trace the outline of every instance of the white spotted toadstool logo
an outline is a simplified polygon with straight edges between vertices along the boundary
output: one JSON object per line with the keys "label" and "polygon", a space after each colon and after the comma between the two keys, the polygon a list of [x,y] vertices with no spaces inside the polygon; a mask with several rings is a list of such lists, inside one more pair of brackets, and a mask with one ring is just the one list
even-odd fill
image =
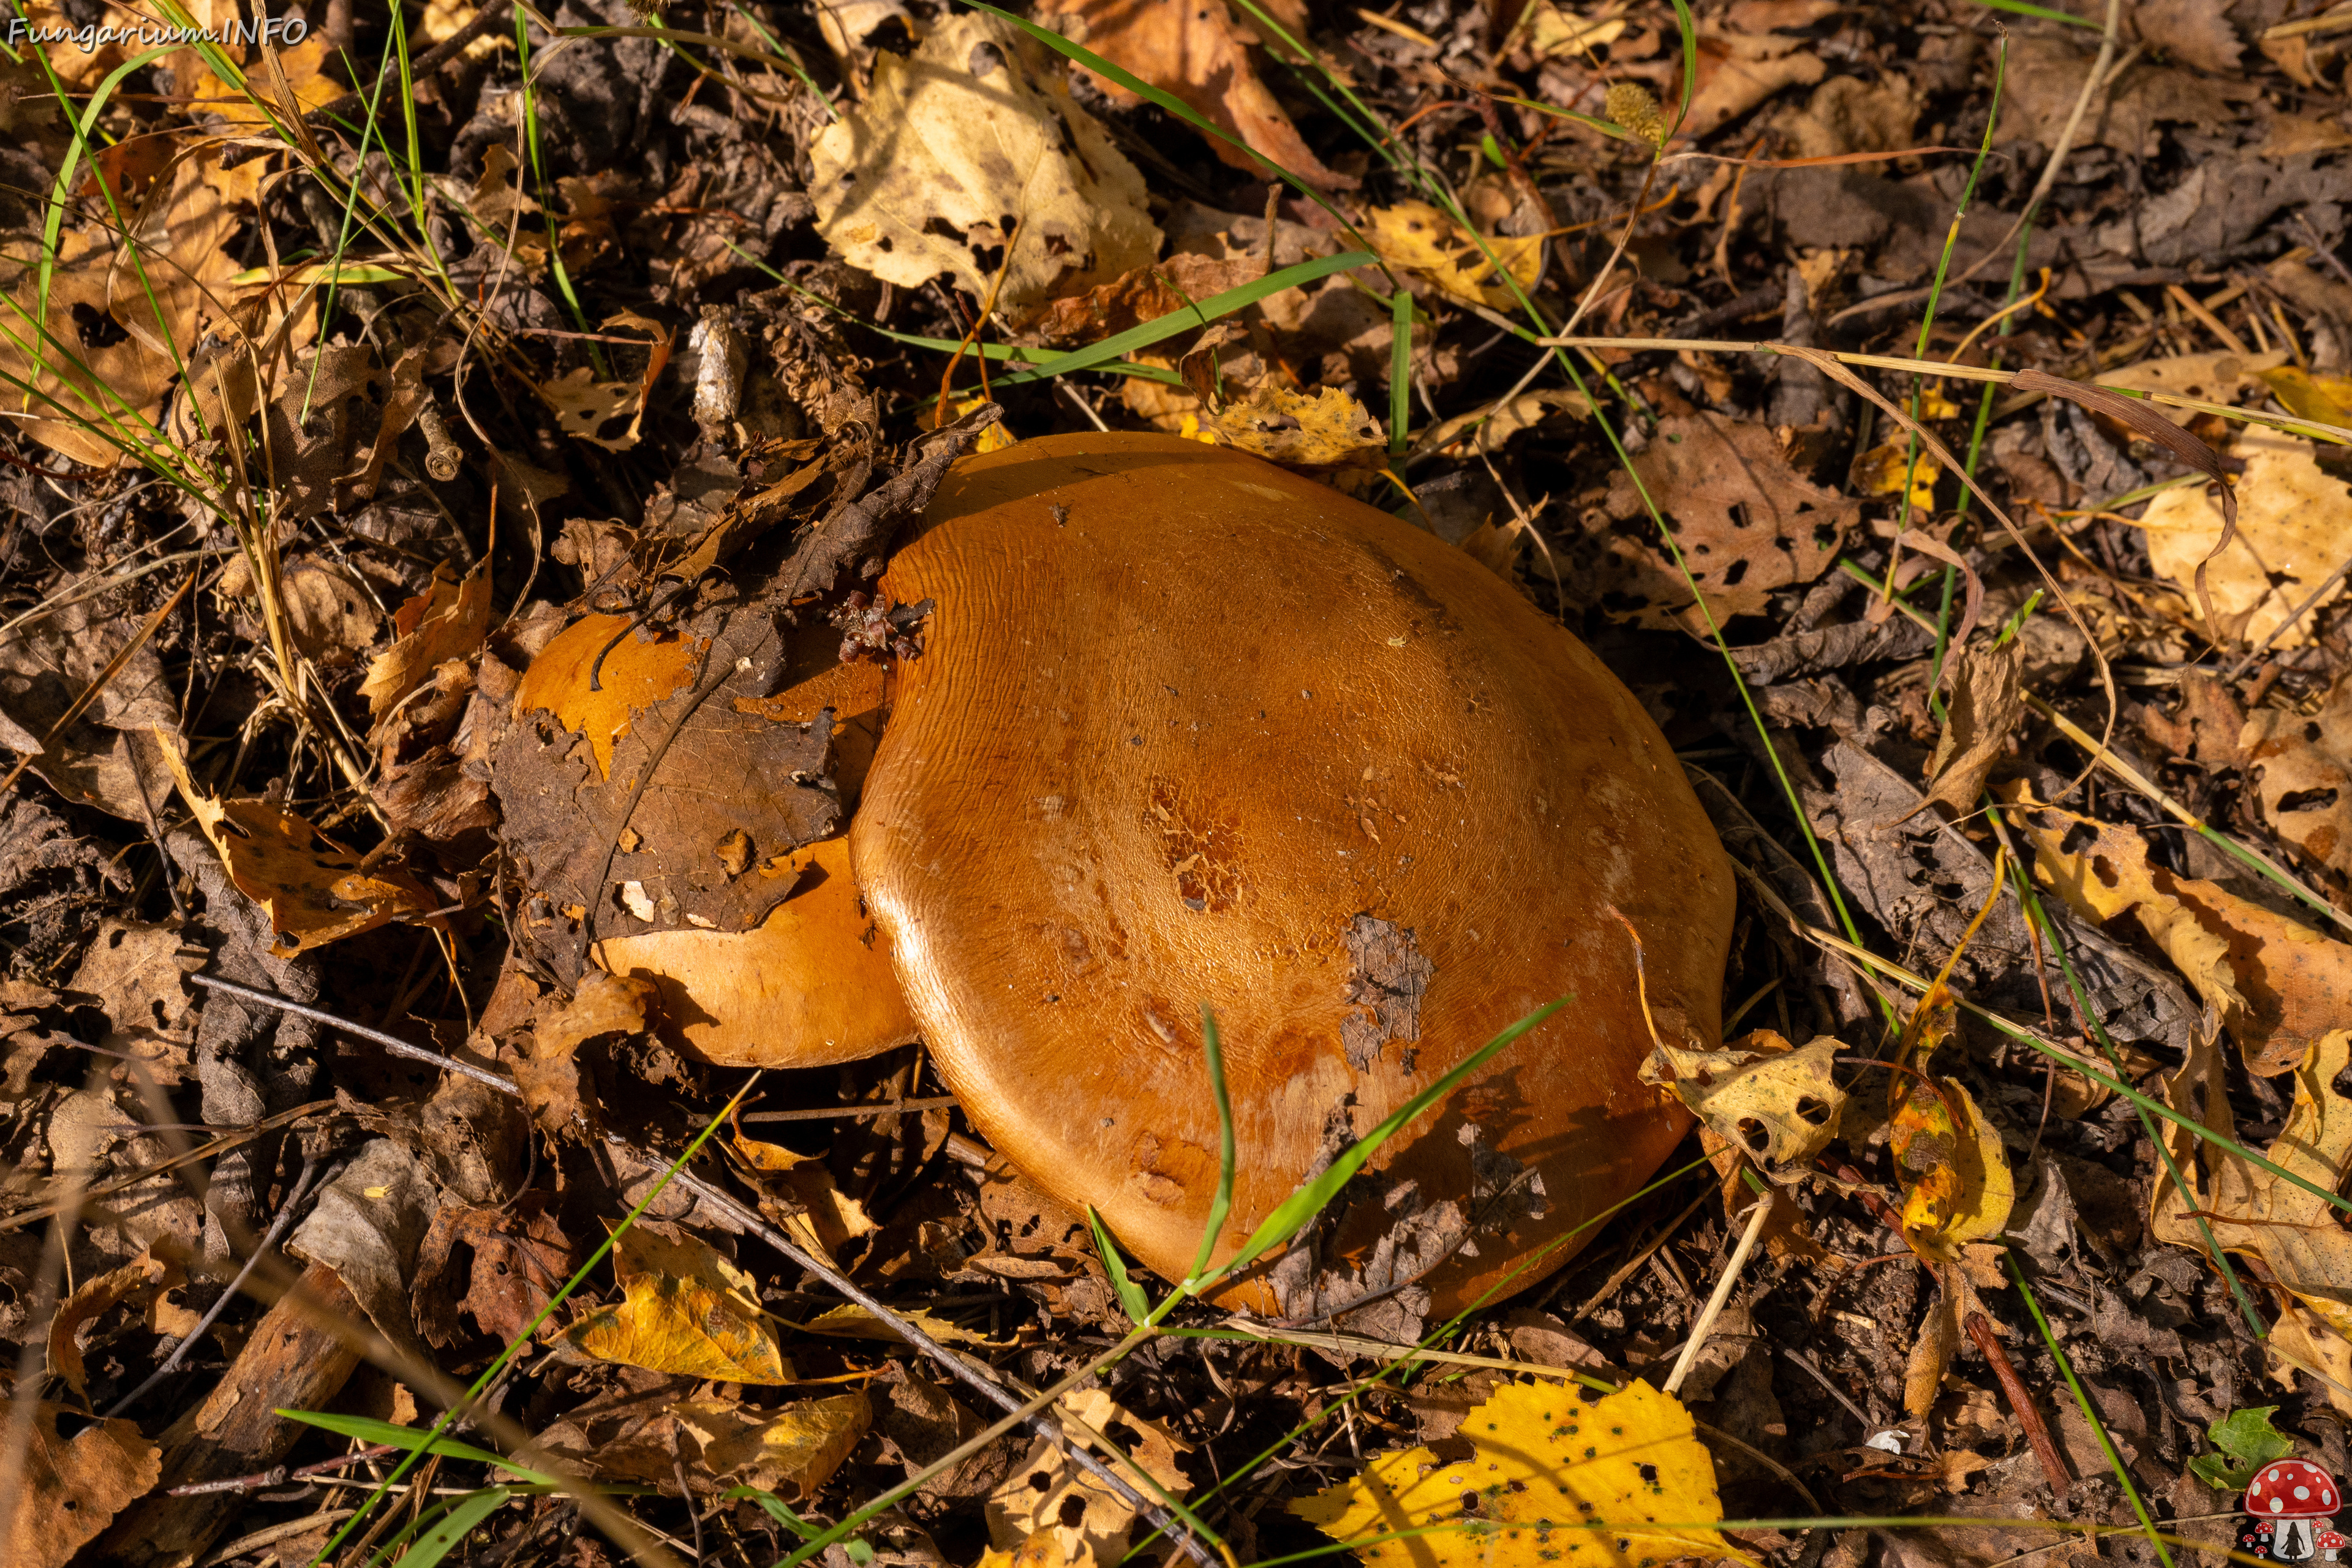
{"label": "white spotted toadstool logo", "polygon": [[2341,1504],[2341,1489],[2328,1471],[2303,1459],[2283,1458],[2263,1466],[2248,1482],[2242,1506],[2247,1518],[2239,1530],[2238,1549],[2252,1556],[2283,1563],[2302,1563],[2318,1558],[2333,1563],[2352,1542],[2334,1528],[2334,1516]]}

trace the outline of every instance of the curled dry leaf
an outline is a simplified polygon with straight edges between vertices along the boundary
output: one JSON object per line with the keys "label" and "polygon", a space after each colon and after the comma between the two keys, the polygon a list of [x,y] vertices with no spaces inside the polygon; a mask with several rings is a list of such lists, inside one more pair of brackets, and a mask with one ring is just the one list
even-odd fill
{"label": "curled dry leaf", "polygon": [[316,1205],[288,1237],[288,1252],[331,1269],[378,1331],[394,1344],[430,1364],[430,1355],[418,1333],[410,1285],[419,1247],[429,1227],[440,1193],[424,1162],[395,1139],[375,1138],[319,1193]]}
{"label": "curled dry leaf", "polygon": [[[1038,7],[1036,19],[1153,87],[1170,93],[1276,165],[1324,190],[1354,189],[1359,181],[1325,166],[1305,142],[1257,71],[1255,39],[1227,0],[1196,0],[1188,4],[1139,4],[1133,0],[1049,0]],[[1306,10],[1293,0],[1269,0],[1265,6],[1296,38],[1306,30]],[[1210,138],[1209,147],[1221,163],[1255,172],[1261,166],[1223,140]],[[1143,100],[1121,85],[1096,78],[1114,102],[1130,106]]]}
{"label": "curled dry leaf", "polygon": [[2316,712],[2307,716],[2289,710],[2260,709],[2247,721],[2240,735],[2239,750],[2253,774],[2264,817],[2277,836],[2338,875],[2352,874],[2352,682],[2337,685]]}
{"label": "curled dry leaf", "polygon": [[[898,1330],[860,1305],[845,1302],[799,1325],[804,1331],[828,1336],[905,1343]],[[899,1309],[895,1314],[940,1342],[985,1346],[997,1343],[920,1308]]]}
{"label": "curled dry leaf", "polygon": [[2329,940],[2297,921],[2239,897],[2213,882],[2182,878],[2151,860],[2137,831],[2041,805],[2020,782],[1996,790],[2001,799],[2022,808],[2024,823],[2036,849],[2036,877],[2082,915],[2137,929],[2166,955],[2205,1002],[2217,1008],[2252,1072],[2273,1077],[2294,1068],[2315,1041],[2352,1015],[2352,947]]}
{"label": "curled dry leaf", "polygon": [[1759,1163],[1784,1168],[1811,1162],[1837,1133],[1847,1095],[1833,1081],[1832,1062],[1843,1043],[1825,1036],[1797,1048],[1771,1030],[1758,1030],[1717,1051],[1694,1050],[1660,1042],[1640,1071],[1643,1081],[1671,1087],[1678,1098],[1718,1135],[1751,1154]]}
{"label": "curled dry leaf", "polygon": [[63,1378],[83,1403],[88,1404],[82,1333],[111,1309],[135,1297],[163,1291],[185,1280],[179,1264],[158,1255],[152,1244],[137,1259],[82,1284],[57,1309],[47,1329],[47,1369],[52,1375]]}
{"label": "curled dry leaf", "polygon": [[2026,648],[2021,641],[2015,640],[1997,648],[1968,648],[1958,660],[1948,698],[1945,725],[1928,765],[1929,781],[1922,805],[1939,802],[1959,816],[1975,811],[1991,767],[2005,754],[2008,742],[2024,711],[2021,678]]}
{"label": "curled dry leaf", "polygon": [[419,880],[399,870],[366,870],[357,854],[321,834],[306,821],[257,796],[221,800],[203,793],[189,774],[176,742],[166,737],[161,751],[181,795],[239,891],[263,908],[273,933],[271,953],[282,959],[398,920],[430,921],[439,902]]}
{"label": "curled dry leaf", "polygon": [[[1123,1558],[1137,1515],[1132,1504],[1074,1463],[1062,1445],[1040,1436],[1024,1459],[990,1499],[986,1509],[991,1540],[1001,1551],[1017,1547],[1038,1532],[1049,1532],[1067,1561],[1076,1562],[1089,1554],[1107,1563]],[[1131,1415],[1098,1388],[1068,1394],[1060,1403],[1070,1440],[1100,1451],[1101,1446],[1079,1428],[1078,1422],[1118,1444],[1138,1466],[1170,1494],[1181,1498],[1191,1486],[1176,1462],[1190,1448],[1160,1424]]]}
{"label": "curled dry leaf", "polygon": [[[2273,431],[2248,428],[2236,438],[2231,453],[2246,465],[2237,482],[2238,512],[2233,538],[2222,548],[2227,511],[2200,484],[2164,490],[2149,501],[2142,520],[2153,568],[2194,598],[2198,566],[2210,559],[2205,575],[2214,613],[2235,637],[2256,645],[2278,632],[2273,647],[2294,647],[2307,643],[2317,616],[2309,612],[2290,626],[2285,623],[2342,563],[2343,540],[2352,533],[2352,488],[2319,468],[2312,442]],[[2320,606],[2342,596],[2344,584],[2330,585]]]}
{"label": "curled dry leaf", "polygon": [[1575,1389],[1552,1384],[1507,1384],[1465,1419],[1458,1435],[1470,1440],[1469,1457],[1444,1460],[1428,1447],[1378,1455],[1357,1478],[1289,1504],[1290,1510],[1339,1541],[1352,1541],[1435,1526],[1453,1527],[1358,1549],[1364,1563],[1411,1568],[1464,1568],[1492,1563],[1567,1562],[1603,1568],[1648,1568],[1679,1559],[1738,1556],[1724,1538],[1700,1522],[1722,1518],[1712,1459],[1680,1402],[1639,1381],[1588,1405]]}
{"label": "curled dry leaf", "polygon": [[[1770,428],[1698,414],[1664,418],[1646,447],[1631,460],[1642,489],[1621,469],[1612,476],[1607,511],[1647,536],[1652,527],[1641,497],[1643,489],[1666,518],[1715,621],[1764,610],[1776,588],[1811,582],[1827,569],[1860,512],[1860,505],[1811,482],[1792,468]],[[1703,634],[1706,624],[1680,570],[1658,549],[1616,531],[1591,526],[1596,520],[1588,513],[1588,531],[1570,549],[1580,568],[1568,586],[1572,596],[1650,629],[1683,628]]]}
{"label": "curled dry leaf", "polygon": [[775,1413],[719,1399],[688,1399],[670,1406],[670,1413],[701,1468],[723,1486],[752,1486],[794,1504],[816,1496],[872,1425],[872,1407],[864,1393],[851,1393],[794,1403]]}
{"label": "curled dry leaf", "polygon": [[1010,24],[983,14],[964,12],[938,27],[911,57],[879,54],[867,100],[816,139],[810,187],[821,235],[850,262],[889,282],[917,288],[944,271],[966,292],[1014,312],[1055,294],[1090,287],[1152,261],[1160,239],[1148,215],[1143,181],[1094,118],[1074,101],[1050,54]]}
{"label": "curled dry leaf", "polygon": [[562,1342],[592,1358],[662,1372],[720,1381],[775,1384],[795,1381],[759,1305],[758,1286],[750,1275],[691,1234],[641,1221],[616,1238],[612,1255],[615,1276],[625,1291],[623,1302],[590,1310],[565,1329]]}
{"label": "curled dry leaf", "polygon": [[1339,388],[1325,387],[1311,395],[1269,383],[1260,382],[1246,396],[1204,416],[1202,427],[1213,431],[1221,443],[1279,463],[1298,467],[1329,467],[1380,460],[1387,440],[1380,425],[1361,404]]}
{"label": "curled dry leaf", "polygon": [[[2259,1258],[2280,1285],[2295,1295],[2337,1334],[2352,1336],[2352,1237],[2341,1214],[2320,1197],[2169,1121],[2163,1133],[2179,1167],[2196,1190],[2185,1194],[2159,1173],[2150,1221],[2158,1238],[2202,1252],[2203,1243],[2196,1220],[2202,1216],[2221,1247]],[[2266,1154],[2272,1162],[2326,1192],[2337,1191],[2352,1167],[2352,1101],[2336,1087],[2352,1061],[2352,1030],[2338,1029],[2315,1039],[2294,1068],[2294,1103]],[[2222,1137],[2237,1136],[2226,1092],[2226,1070],[2214,1041],[2195,1044],[2181,1069],[2165,1079],[2166,1098],[2173,1107]]]}
{"label": "curled dry leaf", "polygon": [[394,614],[394,643],[373,660],[359,691],[368,700],[372,720],[379,720],[403,698],[426,682],[440,664],[470,656],[488,632],[491,605],[488,555],[460,580],[448,563],[439,563],[425,591],[406,600]]}
{"label": "curled dry leaf", "polygon": [[4,1494],[16,1505],[0,1525],[0,1558],[15,1568],[61,1568],[121,1511],[156,1484],[161,1473],[160,1448],[143,1437],[133,1421],[116,1419],[84,1425],[68,1441],[59,1432],[59,1416],[77,1414],[67,1406],[43,1402],[34,1405],[27,1447]]}
{"label": "curled dry leaf", "polygon": [[1520,296],[1501,280],[1505,271],[1524,290],[1534,288],[1541,268],[1546,237],[1473,236],[1442,210],[1428,203],[1409,201],[1366,213],[1362,230],[1375,250],[1391,266],[1418,276],[1452,301],[1507,311],[1516,309]]}

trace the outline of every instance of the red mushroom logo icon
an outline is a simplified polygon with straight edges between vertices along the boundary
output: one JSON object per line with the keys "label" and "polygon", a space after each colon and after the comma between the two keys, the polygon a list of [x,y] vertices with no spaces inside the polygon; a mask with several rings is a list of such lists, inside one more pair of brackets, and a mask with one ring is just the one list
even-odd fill
{"label": "red mushroom logo icon", "polygon": [[2337,1485],[2327,1472],[2308,1461],[2289,1458],[2273,1461],[2256,1473],[2246,1489],[2243,1508],[2266,1540],[2260,1554],[2282,1563],[2306,1563],[2325,1552],[2331,1562],[2347,1542],[2329,1526],[2341,1500]]}

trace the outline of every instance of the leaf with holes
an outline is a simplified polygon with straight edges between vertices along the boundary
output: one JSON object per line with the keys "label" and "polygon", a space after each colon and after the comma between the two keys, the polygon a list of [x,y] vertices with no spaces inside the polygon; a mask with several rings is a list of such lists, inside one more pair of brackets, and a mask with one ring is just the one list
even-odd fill
{"label": "leaf with holes", "polygon": [[1718,1135],[1769,1166],[1786,1168],[1809,1163],[1836,1135],[1847,1096],[1832,1080],[1832,1062],[1843,1043],[1825,1036],[1797,1048],[1771,1030],[1759,1030],[1716,1051],[1694,1050],[1660,1042],[1640,1070],[1643,1081],[1666,1086]]}
{"label": "leaf with holes", "polygon": [[[1860,514],[1860,505],[1811,482],[1790,465],[1773,432],[1762,425],[1731,421],[1706,415],[1677,415],[1664,419],[1645,447],[1612,478],[1605,511],[1588,511],[1582,535],[1571,542],[1567,591],[1575,602],[1653,630],[1681,628],[1704,635],[1708,621],[1763,611],[1774,589],[1811,582],[1828,568]],[[1706,604],[1704,616],[1682,573],[1654,538],[1643,497],[1645,493],[1662,513]],[[1611,520],[1632,524],[1632,532],[1610,526]]]}
{"label": "leaf with holes", "polygon": [[[1407,1568],[1537,1568],[1540,1563],[1574,1563],[1588,1568],[1650,1568],[1683,1558],[1748,1560],[1709,1525],[1722,1517],[1712,1462],[1682,1404],[1639,1380],[1594,1402],[1576,1388],[1549,1384],[1506,1384],[1464,1420],[1457,1436],[1471,1445],[1468,1458],[1445,1460],[1427,1447],[1381,1454],[1355,1479],[1290,1503],[1290,1510],[1339,1541],[1352,1542],[1364,1563]],[[1393,1532],[1426,1530],[1429,1533],[1370,1544]]]}
{"label": "leaf with holes", "polygon": [[2306,715],[2286,709],[2263,708],[2250,717],[2240,734],[2240,745],[2253,776],[2265,819],[2277,836],[2339,875],[2352,874],[2352,683],[2339,684],[2316,712]]}
{"label": "leaf with holes", "polygon": [[[1134,1507],[1074,1462],[1062,1446],[1042,1436],[987,1503],[991,1541],[1001,1550],[1013,1550],[1041,1532],[1048,1532],[1070,1563],[1090,1552],[1102,1562],[1114,1563],[1125,1555],[1129,1531],[1137,1517]],[[1131,1415],[1098,1388],[1066,1394],[1058,1406],[1071,1438],[1100,1451],[1102,1444],[1084,1427],[1115,1444],[1168,1493],[1181,1498],[1190,1486],[1177,1461],[1190,1448],[1160,1425]]]}

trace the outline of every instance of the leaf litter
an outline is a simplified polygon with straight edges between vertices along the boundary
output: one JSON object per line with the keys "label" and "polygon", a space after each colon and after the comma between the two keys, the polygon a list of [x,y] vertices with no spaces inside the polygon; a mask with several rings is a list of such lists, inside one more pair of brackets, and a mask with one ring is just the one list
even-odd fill
{"label": "leaf litter", "polygon": [[[312,18],[309,38],[170,52],[95,99],[131,47],[63,48],[0,68],[0,1331],[17,1346],[9,1561],[260,1563],[318,1554],[357,1498],[335,1438],[281,1406],[430,1421],[509,1343],[537,1339],[464,1436],[646,1490],[599,1502],[490,1493],[499,1471],[444,1455],[432,1484],[485,1508],[454,1560],[614,1562],[634,1518],[715,1559],[778,1560],[900,1481],[918,1490],[852,1535],[850,1562],[1074,1563],[1188,1551],[1077,1458],[1129,1456],[1247,1563],[1412,1528],[1363,1557],[1744,1555],[1842,1568],[1973,1568],[2049,1544],[2011,1520],[2137,1524],[2071,1374],[2144,1500],[2190,1533],[2270,1457],[2345,1468],[2336,1414],[2352,1409],[2352,1268],[2333,1205],[2142,1102],[2338,1189],[2349,758],[2338,426],[2352,424],[2339,36],[2262,7],[2139,4],[2087,101],[2096,34],[1969,5],[1896,14],[1780,0],[1696,7],[1690,82],[1673,6],[1040,6],[1033,19],[1142,82],[1142,94],[992,14],[895,0],[663,16],[581,0],[556,20],[610,37],[483,26],[360,129],[386,17]],[[1055,1405],[1061,1438],[1012,1431],[926,1476],[997,1412],[954,1368],[1029,1392],[1086,1371],[1129,1325],[1090,1227],[982,1144],[919,1045],[846,1066],[768,1072],[686,1188],[656,1181],[749,1073],[697,1056],[689,988],[607,972],[625,943],[744,934],[823,885],[894,692],[930,630],[871,581],[957,449],[1101,425],[1213,439],[1299,470],[1433,532],[1588,639],[1694,767],[1745,877],[1720,1033],[1659,1047],[1639,1086],[1691,1115],[1690,1173],[1602,1223],[1568,1267],[1406,1365],[1363,1331],[1401,1316],[1225,1331],[1205,1307]],[[1521,1428],[1534,1404],[1590,1415],[1623,1402],[1670,1458],[1655,1479]],[[1725,345],[1759,341],[2026,374],[1992,394],[1882,365],[1838,366],[1916,416],[1948,458],[1813,362]],[[300,1275],[390,1358],[365,1372],[313,1321],[261,1304]],[[1712,1522],[1910,1510],[1985,1523],[1815,1534]],[[1593,1402],[1513,1365],[1586,1368],[1625,1390]],[[1030,377],[1039,361],[1143,329],[1084,372]],[[310,1004],[343,1025],[275,1014],[222,980]],[[2030,861],[2038,914],[2005,892],[2004,848]],[[224,1297],[253,1239],[283,1217],[277,1252]],[[170,1436],[201,1411],[226,1435],[205,1458]],[[409,63],[472,14],[432,5]],[[1667,1494],[1696,1537],[1645,1543]]]}

